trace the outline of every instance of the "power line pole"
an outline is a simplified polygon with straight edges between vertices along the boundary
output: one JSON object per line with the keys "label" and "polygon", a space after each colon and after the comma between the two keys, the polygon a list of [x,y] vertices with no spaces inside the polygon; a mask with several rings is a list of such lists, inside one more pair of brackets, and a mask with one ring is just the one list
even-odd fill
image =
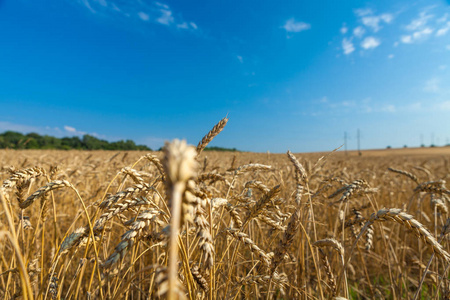
{"label": "power line pole", "polygon": [[345,130],[344,135],[344,144],[345,154],[348,155],[347,150],[347,133]]}
{"label": "power line pole", "polygon": [[362,154],[360,148],[360,130],[358,127],[357,132],[357,143],[358,153],[360,157]]}

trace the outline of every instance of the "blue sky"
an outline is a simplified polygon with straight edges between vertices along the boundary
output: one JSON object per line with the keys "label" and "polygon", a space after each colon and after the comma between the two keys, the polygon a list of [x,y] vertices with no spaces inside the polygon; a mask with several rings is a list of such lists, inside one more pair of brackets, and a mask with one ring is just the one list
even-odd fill
{"label": "blue sky", "polygon": [[180,137],[195,145],[212,126],[228,114],[230,120],[226,128],[211,144],[251,151],[293,152],[330,151],[342,144],[345,131],[348,135],[348,149],[356,149],[356,130],[361,130],[361,148],[375,148],[417,146],[421,143],[442,145],[450,142],[450,3],[445,1],[206,1],[86,0],[49,0],[44,2],[27,0],[0,0],[0,131],[11,130],[63,136],[91,134],[107,140],[130,139],[157,149],[167,140]]}

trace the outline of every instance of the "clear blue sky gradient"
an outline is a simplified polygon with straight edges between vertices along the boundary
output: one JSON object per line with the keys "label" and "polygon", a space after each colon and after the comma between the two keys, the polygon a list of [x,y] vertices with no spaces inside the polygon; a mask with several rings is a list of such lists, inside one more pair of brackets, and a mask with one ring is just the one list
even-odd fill
{"label": "clear blue sky gradient", "polygon": [[235,147],[242,150],[284,152],[288,149],[295,152],[330,151],[343,143],[344,132],[348,133],[348,149],[356,149],[356,130],[361,130],[361,147],[365,149],[410,146],[450,143],[450,3],[446,1],[223,1],[49,0],[44,2],[27,0],[0,0],[0,131],[11,130],[61,136],[92,134],[107,140],[131,139],[154,148],[162,146],[165,140],[184,138],[194,145],[222,118],[228,114],[230,120],[224,131],[212,142],[212,146]]}

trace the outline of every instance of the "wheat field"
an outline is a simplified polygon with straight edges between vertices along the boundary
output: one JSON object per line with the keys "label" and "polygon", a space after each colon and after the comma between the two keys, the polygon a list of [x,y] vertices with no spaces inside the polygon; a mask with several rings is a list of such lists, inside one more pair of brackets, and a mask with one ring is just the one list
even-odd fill
{"label": "wheat field", "polygon": [[450,260],[448,208],[450,191],[445,185],[450,173],[449,148],[366,151],[360,156],[353,152],[333,151],[329,153],[293,154],[207,152],[202,150],[225,126],[228,119],[223,119],[195,147],[178,140],[168,142],[162,152],[139,152],[24,150],[1,150],[0,231],[0,298],[5,299],[381,299],[446,299],[450,298],[449,266]]}

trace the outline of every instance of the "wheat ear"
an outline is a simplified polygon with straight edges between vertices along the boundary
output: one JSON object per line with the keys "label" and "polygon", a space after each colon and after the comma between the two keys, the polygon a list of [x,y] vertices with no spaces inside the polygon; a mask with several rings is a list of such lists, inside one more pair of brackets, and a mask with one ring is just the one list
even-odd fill
{"label": "wheat ear", "polygon": [[186,141],[181,141],[177,139],[170,143],[166,143],[165,148],[164,167],[167,179],[165,183],[168,192],[169,200],[169,204],[171,212],[170,226],[169,249],[169,263],[167,276],[168,284],[168,299],[175,299],[177,295],[178,277],[178,234],[181,218],[183,193],[185,192],[187,183],[196,176],[197,166],[196,158],[197,154],[194,147],[187,145]]}
{"label": "wheat ear", "polygon": [[209,131],[207,135],[204,136],[197,146],[197,152],[199,156],[200,154],[204,149],[214,138],[216,136],[223,130],[228,121],[228,120],[227,116],[221,120]]}

